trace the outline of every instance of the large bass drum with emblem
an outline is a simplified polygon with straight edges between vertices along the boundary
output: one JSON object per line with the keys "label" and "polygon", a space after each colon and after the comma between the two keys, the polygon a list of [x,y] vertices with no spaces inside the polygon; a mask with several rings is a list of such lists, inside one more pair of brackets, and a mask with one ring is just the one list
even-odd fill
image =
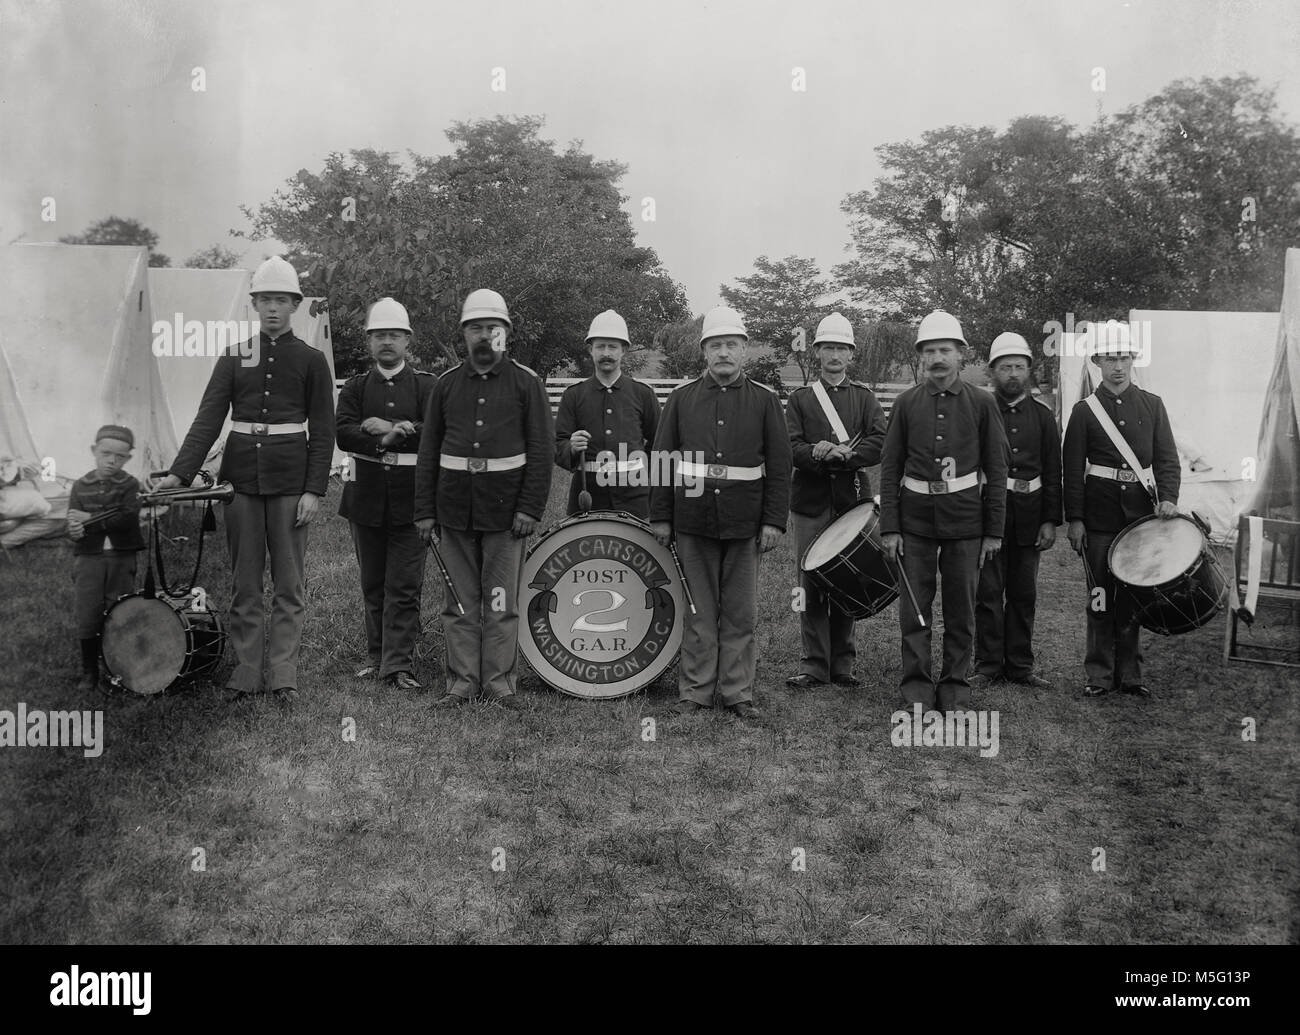
{"label": "large bass drum with emblem", "polygon": [[593,512],[564,520],[546,532],[530,550],[523,566],[520,588],[520,651],[540,678],[558,691],[589,699],[617,698],[647,687],[673,663],[681,645],[684,597],[672,553],[657,543],[646,523],[622,512]]}

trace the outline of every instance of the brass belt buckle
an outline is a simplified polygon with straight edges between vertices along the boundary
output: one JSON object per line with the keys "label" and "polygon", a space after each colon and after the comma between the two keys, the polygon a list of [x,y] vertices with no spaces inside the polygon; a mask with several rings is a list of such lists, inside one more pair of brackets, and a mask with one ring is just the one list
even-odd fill
{"label": "brass belt buckle", "polygon": [[1013,483],[1014,486],[1013,491],[1021,493],[1026,493],[1030,491],[1029,486],[1029,480],[1017,479]]}
{"label": "brass belt buckle", "polygon": [[268,435],[268,425],[263,423],[253,423],[251,430],[253,435]]}
{"label": "brass belt buckle", "polygon": [[726,479],[727,475],[727,466],[718,464],[709,464],[707,471],[707,477],[717,479]]}
{"label": "brass belt buckle", "polygon": [[937,481],[932,481],[928,483],[931,494],[943,494],[948,491],[948,487],[946,481],[941,480]]}
{"label": "brass belt buckle", "polygon": [[467,464],[467,468],[470,473],[483,473],[487,471],[488,467],[488,462],[486,458],[468,458]]}
{"label": "brass belt buckle", "polygon": [[1119,482],[1133,482],[1137,481],[1137,477],[1134,471],[1128,470],[1121,470],[1117,472]]}
{"label": "brass belt buckle", "polygon": [[392,451],[388,451],[383,454],[381,458],[382,463],[389,465],[394,465],[398,463],[399,454]]}

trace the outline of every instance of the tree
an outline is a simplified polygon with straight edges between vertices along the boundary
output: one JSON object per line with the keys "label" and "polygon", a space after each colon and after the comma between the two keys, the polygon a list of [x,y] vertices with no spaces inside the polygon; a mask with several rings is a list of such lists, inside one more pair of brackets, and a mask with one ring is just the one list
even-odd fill
{"label": "tree", "polygon": [[661,353],[660,375],[665,378],[687,379],[697,377],[705,367],[700,345],[703,321],[703,315],[688,318],[664,325],[654,336],[653,348]]}
{"label": "tree", "polygon": [[170,259],[165,255],[154,250],[158,241],[158,235],[135,220],[111,216],[90,225],[83,234],[60,237],[60,243],[79,245],[120,245],[145,247],[148,251],[148,266],[153,267],[170,267]]}
{"label": "tree", "polygon": [[239,254],[223,245],[218,244],[196,252],[184,261],[184,268],[217,269],[232,269],[238,267],[240,260]]}
{"label": "tree", "polygon": [[[612,307],[626,318],[634,343],[647,344],[657,329],[688,314],[684,291],[668,275],[653,250],[639,247],[616,184],[626,170],[617,162],[596,160],[575,141],[563,152],[539,136],[542,119],[502,117],[454,125],[446,132],[454,151],[437,159],[411,154],[409,171],[389,155],[367,150],[329,156],[321,174],[304,171],[255,211],[244,209],[253,224],[252,237],[283,240],[317,292],[329,296],[337,343],[342,340],[353,367],[367,363],[361,331],[366,310],[374,300],[388,293],[407,306],[415,326],[417,349],[450,362],[457,353],[460,303],[471,288],[492,287],[508,300],[513,326],[511,354],[544,376],[558,369],[586,370],[590,360],[583,340],[593,315]],[[642,358],[629,354],[634,367]]]}
{"label": "tree", "polygon": [[720,286],[720,293],[724,301],[744,317],[752,349],[756,344],[770,349],[777,368],[792,360],[799,366],[806,384],[816,367],[816,361],[810,350],[817,321],[828,311],[819,301],[830,292],[830,282],[823,278],[815,261],[792,255],[775,262],[761,255],[754,261],[755,273],[737,279],[739,287]]}

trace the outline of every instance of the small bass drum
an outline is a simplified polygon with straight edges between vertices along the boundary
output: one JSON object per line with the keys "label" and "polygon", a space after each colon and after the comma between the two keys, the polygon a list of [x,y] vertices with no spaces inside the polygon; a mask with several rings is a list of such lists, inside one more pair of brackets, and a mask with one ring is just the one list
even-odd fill
{"label": "small bass drum", "polygon": [[816,583],[825,589],[831,604],[843,613],[855,619],[867,618],[884,609],[899,596],[898,580],[885,559],[878,531],[878,513],[874,502],[864,501],[851,508],[834,520],[816,536],[806,549],[800,567]]}
{"label": "small bass drum", "polygon": [[671,552],[656,542],[647,523],[621,512],[593,512],[564,520],[546,532],[529,552],[522,568],[520,595],[520,650],[541,679],[560,692],[591,699],[618,698],[648,686],[673,663],[681,645],[684,597]]}
{"label": "small bass drum", "polygon": [[220,663],[226,643],[226,631],[220,614],[213,611],[192,609],[191,598],[147,597],[139,593],[122,596],[106,611],[102,639],[103,660],[113,683],[140,695],[159,695],[179,680],[208,672]]}
{"label": "small bass drum", "polygon": [[1147,629],[1165,635],[1182,634],[1203,626],[1220,611],[1226,599],[1227,585],[1221,569],[1201,528],[1191,519],[1181,515],[1167,520],[1151,515],[1130,524],[1112,542],[1108,555],[1111,572],[1134,602],[1137,620]]}

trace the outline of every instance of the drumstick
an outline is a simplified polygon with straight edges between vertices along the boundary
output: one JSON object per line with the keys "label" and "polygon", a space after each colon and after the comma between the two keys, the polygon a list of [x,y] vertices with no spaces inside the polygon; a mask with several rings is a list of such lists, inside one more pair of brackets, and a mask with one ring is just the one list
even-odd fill
{"label": "drumstick", "polygon": [[697,609],[680,561],[674,542],[670,541],[669,548],[675,564],[687,603],[692,614],[697,614]]}
{"label": "drumstick", "polygon": [[926,621],[919,608],[919,605],[905,573],[903,566],[901,562],[897,562],[897,567],[900,580],[906,590],[918,620],[922,628],[926,627]]}
{"label": "drumstick", "polygon": [[460,615],[466,615],[465,610],[438,549],[436,544],[430,537],[429,545],[445,584]]}
{"label": "drumstick", "polygon": [[592,498],[587,488],[585,458],[587,450],[583,449],[579,454],[578,459],[581,490],[578,495],[578,503],[579,511],[583,513],[590,512],[592,505]]}

